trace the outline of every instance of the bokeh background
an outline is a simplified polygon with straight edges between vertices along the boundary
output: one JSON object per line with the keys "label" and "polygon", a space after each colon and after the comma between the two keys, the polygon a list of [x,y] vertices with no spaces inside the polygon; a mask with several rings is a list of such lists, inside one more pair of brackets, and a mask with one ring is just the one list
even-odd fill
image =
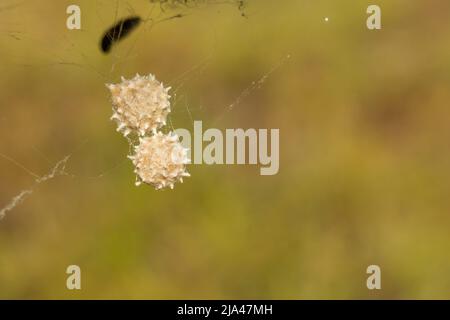
{"label": "bokeh background", "polygon": [[[450,108],[450,2],[439,0],[417,1],[249,0],[243,13],[233,4],[202,6],[190,9],[153,6],[145,0],[111,1],[101,0],[45,1],[5,1],[0,10],[0,207],[6,206],[13,197],[33,185],[35,179],[27,170],[39,175],[46,175],[59,160],[70,154],[66,170],[70,176],[60,176],[39,185],[29,197],[0,221],[0,299],[50,299],[59,298],[216,299],[393,298],[450,298]],[[233,128],[280,128],[280,172],[274,176],[260,176],[258,166],[189,165],[191,177],[171,191],[156,191],[147,186],[135,187],[132,163],[126,159],[129,146],[109,119],[112,113],[105,84],[136,74],[154,73],[161,81],[176,88],[171,119],[173,127],[192,128],[192,119],[202,120],[204,127]],[[118,19],[134,14],[153,19],[115,47],[110,55],[101,54],[98,44],[102,33]],[[376,3],[382,7],[382,31],[366,30],[367,5]],[[73,263],[82,269],[82,291],[66,290],[66,268]],[[66,7],[77,3],[82,9],[82,30],[66,30]],[[366,268],[373,263],[382,269],[382,291],[366,289]],[[231,112],[226,110],[251,84],[270,72],[263,86],[252,90]],[[180,12],[187,14],[181,19],[163,20]]]}

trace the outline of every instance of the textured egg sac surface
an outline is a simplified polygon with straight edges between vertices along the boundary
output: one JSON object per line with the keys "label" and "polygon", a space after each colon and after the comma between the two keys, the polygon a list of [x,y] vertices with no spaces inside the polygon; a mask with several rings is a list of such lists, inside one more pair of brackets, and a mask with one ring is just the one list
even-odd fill
{"label": "textured egg sac surface", "polygon": [[135,154],[129,157],[133,162],[137,176],[137,180],[136,184],[139,185],[143,182],[152,185],[157,189],[161,189],[167,187],[173,188],[176,182],[183,182],[183,177],[190,176],[186,169],[186,164],[190,163],[187,153],[188,149],[184,148],[179,141],[179,137],[172,133],[166,135],[158,131],[156,134],[148,137],[140,138],[140,143],[135,148]]}
{"label": "textured egg sac surface", "polygon": [[121,132],[126,136],[132,133],[142,136],[154,133],[160,128],[166,124],[167,116],[170,112],[170,95],[168,94],[170,87],[165,88],[153,75],[141,76],[137,74],[133,79],[128,80],[122,77],[121,83],[115,84],[106,84],[107,87],[110,91],[114,115],[110,118],[117,122],[117,131]]}

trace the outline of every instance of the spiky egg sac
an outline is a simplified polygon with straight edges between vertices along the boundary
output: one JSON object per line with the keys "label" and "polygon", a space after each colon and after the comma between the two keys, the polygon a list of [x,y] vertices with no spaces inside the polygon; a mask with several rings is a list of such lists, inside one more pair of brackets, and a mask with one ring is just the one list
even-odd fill
{"label": "spiky egg sac", "polygon": [[133,78],[129,80],[122,77],[120,83],[116,84],[106,84],[107,88],[110,90],[113,109],[113,115],[111,119],[117,122],[117,130],[127,136],[131,133],[135,133],[139,136],[143,136],[154,133],[160,128],[166,124],[167,117],[170,112],[170,97],[169,93],[170,87],[166,87],[151,74],[147,76],[141,76],[138,74]]}
{"label": "spiky egg sac", "polygon": [[140,138],[139,145],[135,146],[135,154],[129,157],[133,162],[137,179],[136,186],[145,183],[153,186],[158,190],[167,187],[174,188],[174,184],[178,182],[183,182],[183,177],[190,176],[186,169],[186,164],[190,163],[187,153],[188,149],[184,148],[179,141],[179,137],[171,132],[169,134],[165,134],[158,132],[152,136]]}

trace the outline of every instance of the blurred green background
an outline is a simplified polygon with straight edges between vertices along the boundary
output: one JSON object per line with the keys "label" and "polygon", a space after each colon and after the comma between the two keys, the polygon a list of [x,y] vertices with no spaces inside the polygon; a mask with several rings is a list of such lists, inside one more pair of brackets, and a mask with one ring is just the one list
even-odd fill
{"label": "blurred green background", "polygon": [[[19,6],[0,9],[0,202],[0,208],[35,181],[31,175],[4,157],[9,157],[40,176],[48,173],[58,160],[71,153],[66,175],[39,185],[29,197],[0,221],[0,298],[52,299],[57,298],[217,299],[392,298],[450,298],[450,123],[450,1],[379,0],[375,1],[325,0],[248,1],[243,18],[235,5],[212,5],[191,9],[154,8],[145,0],[113,1],[99,0],[55,1],[8,1]],[[191,177],[171,191],[156,191],[147,186],[135,187],[132,163],[126,159],[128,145],[109,119],[112,110],[104,83],[118,81],[120,76],[130,77],[137,73],[153,73],[161,81],[176,88],[171,119],[174,128],[192,128],[192,119],[203,121],[204,128],[280,128],[280,170],[277,176],[260,176],[258,166],[227,166],[189,165]],[[135,14],[155,19],[150,21],[104,56],[97,45],[103,32],[119,18]],[[74,263],[82,269],[82,291],[67,291],[65,268]],[[383,30],[370,32],[366,27],[367,5],[381,5]],[[66,7],[77,3],[82,9],[82,30],[66,30]],[[373,263],[382,269],[382,291],[366,289],[366,268]],[[231,112],[225,110],[241,93],[275,67],[263,86],[254,90]],[[180,19],[160,21],[181,11],[187,15]]]}

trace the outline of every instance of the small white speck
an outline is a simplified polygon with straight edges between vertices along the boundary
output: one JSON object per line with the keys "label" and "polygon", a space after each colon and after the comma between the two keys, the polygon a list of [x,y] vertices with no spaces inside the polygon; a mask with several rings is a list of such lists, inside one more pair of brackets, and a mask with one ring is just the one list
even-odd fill
{"label": "small white speck", "polygon": [[324,18],[325,22],[328,22],[330,20],[328,19],[330,18],[326,17]]}

